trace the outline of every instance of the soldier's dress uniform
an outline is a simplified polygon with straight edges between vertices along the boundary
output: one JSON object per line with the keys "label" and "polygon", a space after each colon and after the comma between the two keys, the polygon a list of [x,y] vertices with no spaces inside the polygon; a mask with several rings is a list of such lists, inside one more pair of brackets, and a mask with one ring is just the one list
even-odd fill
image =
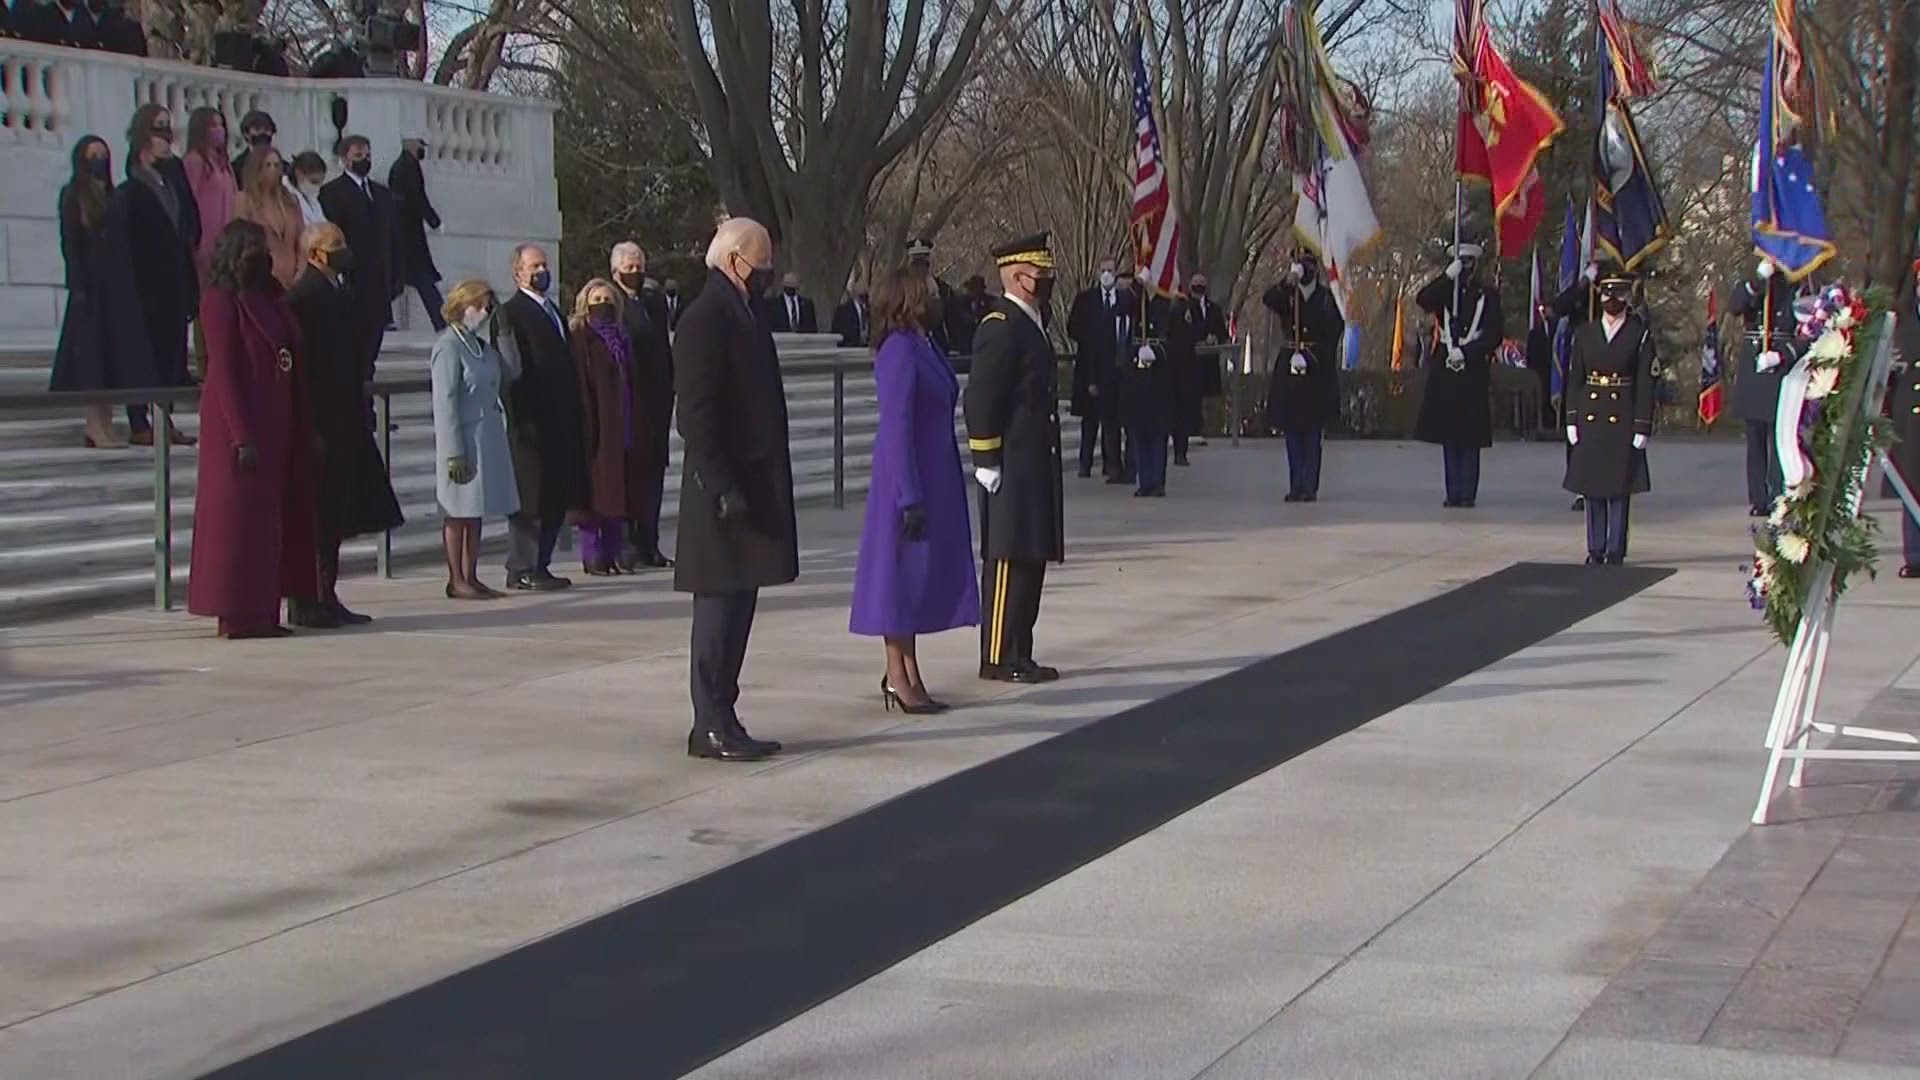
{"label": "soldier's dress uniform", "polygon": [[[1727,309],[1743,318],[1747,327],[1737,357],[1738,368],[1733,387],[1733,410],[1745,422],[1747,491],[1751,515],[1764,516],[1783,491],[1782,469],[1774,439],[1774,425],[1782,379],[1798,360],[1801,347],[1794,308],[1795,288],[1782,272],[1763,279],[1756,274],[1734,286]],[[1778,356],[1780,362],[1766,370],[1759,369],[1760,357],[1770,351]]]}
{"label": "soldier's dress uniform", "polygon": [[[1891,407],[1893,423],[1899,442],[1891,452],[1891,457],[1910,489],[1920,485],[1920,295],[1910,293],[1898,310],[1895,343],[1897,357],[1907,365],[1895,375]],[[1920,578],[1920,524],[1901,506],[1903,563],[1898,572],[1900,578]],[[1920,261],[1913,268],[1920,274]]]}
{"label": "soldier's dress uniform", "polygon": [[[1277,283],[1263,294],[1263,304],[1280,319],[1282,343],[1271,373],[1265,407],[1267,427],[1285,432],[1289,474],[1288,502],[1317,501],[1326,428],[1339,416],[1338,351],[1345,332],[1345,322],[1329,289],[1316,278],[1310,281]],[[1295,258],[1305,259],[1312,253],[1300,249]],[[1296,354],[1305,362],[1295,366]]]}
{"label": "soldier's dress uniform", "polygon": [[[1477,499],[1481,450],[1492,445],[1490,393],[1492,357],[1503,337],[1503,320],[1498,292],[1487,288],[1463,272],[1456,294],[1455,281],[1444,274],[1434,279],[1416,295],[1416,305],[1441,321],[1439,343],[1425,369],[1425,388],[1416,425],[1416,439],[1442,446],[1446,493],[1445,506],[1473,508]],[[1454,252],[1456,258],[1479,258],[1479,246],[1462,244]]]}
{"label": "soldier's dress uniform", "polygon": [[[982,620],[981,677],[998,681],[1039,682],[1056,678],[1058,673],[1033,661],[1033,629],[1037,620],[1047,561],[1064,561],[1064,501],[1055,352],[1042,326],[1041,312],[1007,295],[995,299],[975,331],[973,362],[962,402],[974,466],[999,471],[999,489],[981,492]],[[1053,266],[1046,232],[996,247],[991,253],[999,267],[1027,267],[1040,276],[1051,277]]]}
{"label": "soldier's dress uniform", "polygon": [[[1634,446],[1635,436],[1651,437],[1655,400],[1653,371],[1654,347],[1645,320],[1629,311],[1616,321],[1603,313],[1576,331],[1565,387],[1565,424],[1573,433],[1563,487],[1585,498],[1588,564],[1623,562],[1630,534],[1630,496],[1651,490],[1645,450]],[[1630,279],[1615,278],[1601,284],[1631,289]]]}

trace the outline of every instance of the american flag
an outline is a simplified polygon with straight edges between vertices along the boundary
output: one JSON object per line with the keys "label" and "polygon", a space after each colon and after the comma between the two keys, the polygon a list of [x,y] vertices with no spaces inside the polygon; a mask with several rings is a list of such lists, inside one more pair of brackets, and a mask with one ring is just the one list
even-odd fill
{"label": "american flag", "polygon": [[1133,63],[1137,139],[1131,229],[1134,240],[1139,279],[1159,294],[1168,295],[1178,292],[1179,224],[1171,201],[1161,144],[1153,115],[1151,87],[1144,58],[1144,35],[1136,35]]}

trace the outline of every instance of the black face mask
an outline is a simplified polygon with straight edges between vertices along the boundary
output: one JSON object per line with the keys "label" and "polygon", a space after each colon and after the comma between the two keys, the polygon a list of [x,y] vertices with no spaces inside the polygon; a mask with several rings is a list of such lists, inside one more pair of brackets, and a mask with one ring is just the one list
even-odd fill
{"label": "black face mask", "polygon": [[414,155],[417,160],[424,161],[427,155],[427,150],[425,146],[415,148]]}
{"label": "black face mask", "polygon": [[1204,299],[1207,295],[1208,290],[1206,286],[1195,285],[1190,288],[1191,295],[1197,299]]}
{"label": "black face mask", "polygon": [[678,287],[669,287],[665,289],[665,295],[671,299],[677,299],[680,294]]}
{"label": "black face mask", "polygon": [[250,251],[243,256],[241,265],[243,280],[248,284],[260,284],[271,277],[272,263],[270,254],[263,251]]}
{"label": "black face mask", "polygon": [[362,158],[351,162],[348,166],[349,171],[358,177],[365,178],[369,176],[372,170],[372,161],[368,158]]}
{"label": "black face mask", "polygon": [[543,269],[532,274],[529,283],[534,291],[543,295],[549,291],[552,285],[552,277],[550,271]]}
{"label": "black face mask", "polygon": [[352,251],[346,247],[327,251],[325,260],[329,269],[338,274],[345,274],[351,271],[353,264]]}
{"label": "black face mask", "polygon": [[1628,307],[1627,299],[1615,297],[1603,297],[1601,303],[1602,310],[1610,316],[1618,317],[1624,314]]}
{"label": "black face mask", "polygon": [[[763,297],[771,287],[775,271],[770,267],[750,266],[749,272],[742,284],[750,299]],[[735,258],[745,262],[744,257],[736,255]]]}
{"label": "black face mask", "polygon": [[644,282],[644,275],[636,272],[623,272],[616,275],[617,282],[631,292],[639,292]]}
{"label": "black face mask", "polygon": [[105,183],[110,182],[110,162],[103,158],[84,159],[84,168],[87,174],[100,182]]}
{"label": "black face mask", "polygon": [[588,314],[590,320],[602,323],[611,323],[616,316],[616,309],[614,304],[602,302],[589,305]]}
{"label": "black face mask", "polygon": [[273,134],[268,132],[257,132],[247,136],[247,142],[252,147],[263,147],[271,145],[273,138]]}
{"label": "black face mask", "polygon": [[1052,277],[1035,277],[1032,285],[1035,305],[1042,310],[1043,314],[1050,303],[1054,293],[1055,281]]}

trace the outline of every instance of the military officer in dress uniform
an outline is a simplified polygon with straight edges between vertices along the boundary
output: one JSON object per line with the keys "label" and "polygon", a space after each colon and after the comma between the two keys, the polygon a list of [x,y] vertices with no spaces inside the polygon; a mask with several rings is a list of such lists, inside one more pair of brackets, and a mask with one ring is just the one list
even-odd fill
{"label": "military officer in dress uniform", "polygon": [[907,250],[909,264],[929,275],[932,279],[940,309],[940,315],[932,321],[932,328],[929,332],[942,356],[951,358],[954,353],[949,325],[958,310],[953,291],[948,283],[933,273],[931,264],[933,249],[931,242],[920,238],[913,238],[908,241]]}
{"label": "military officer in dress uniform", "polygon": [[[1550,315],[1555,319],[1566,318],[1570,332],[1575,334],[1597,311],[1596,283],[1602,270],[1598,261],[1591,261],[1583,270],[1580,276],[1554,298],[1548,308]],[[1558,402],[1560,426],[1564,428],[1567,423],[1568,399],[1565,394],[1567,384],[1563,378],[1562,399]],[[1570,509],[1577,512],[1585,510],[1584,497],[1576,496]],[[1572,448],[1570,444],[1565,447],[1567,459],[1571,460]]]}
{"label": "military officer in dress uniform", "polygon": [[1775,418],[1782,380],[1800,356],[1794,307],[1795,288],[1770,260],[1762,257],[1753,276],[1733,287],[1728,309],[1744,319],[1746,327],[1738,357],[1738,371],[1733,388],[1734,411],[1744,420],[1747,450],[1746,476],[1750,516],[1765,517],[1783,490],[1782,469],[1774,439]]}
{"label": "military officer in dress uniform", "polygon": [[1057,670],[1034,663],[1033,640],[1047,562],[1064,560],[1064,508],[1055,352],[1043,328],[1054,285],[1054,263],[1045,232],[993,248],[1003,290],[975,330],[973,363],[962,401],[976,478],[982,488],[980,524],[983,563],[981,679],[1022,683],[1046,682],[1058,678]]}
{"label": "military officer in dress uniform", "polygon": [[[1914,290],[1903,303],[1896,305],[1897,319],[1895,335],[1896,360],[1904,365],[1894,376],[1892,419],[1899,441],[1890,455],[1910,490],[1920,483],[1920,280],[1916,280]],[[1920,526],[1906,506],[1901,506],[1903,560],[1897,576],[1904,579],[1920,578]],[[1920,277],[1920,260],[1913,264],[1913,272]]]}
{"label": "military officer in dress uniform", "polygon": [[1289,471],[1287,502],[1315,502],[1318,496],[1325,428],[1339,416],[1338,352],[1345,330],[1345,322],[1329,289],[1319,279],[1318,255],[1309,248],[1299,247],[1282,281],[1266,291],[1262,303],[1280,319],[1282,344],[1271,374],[1265,409],[1268,427],[1285,432]]}
{"label": "military officer in dress uniform", "polygon": [[1599,280],[1600,315],[1576,331],[1566,382],[1566,438],[1571,449],[1563,487],[1585,498],[1588,565],[1621,564],[1628,546],[1630,496],[1651,490],[1645,450],[1651,435],[1655,401],[1653,371],[1654,347],[1646,321],[1629,311],[1635,281],[1624,273],[1611,273]]}
{"label": "military officer in dress uniform", "polygon": [[1476,244],[1456,244],[1444,273],[1425,286],[1416,296],[1417,306],[1437,318],[1440,331],[1436,348],[1425,369],[1425,388],[1416,426],[1417,439],[1442,446],[1447,507],[1473,508],[1477,499],[1481,450],[1492,445],[1490,401],[1491,360],[1504,334],[1499,294],[1474,280],[1481,247]]}

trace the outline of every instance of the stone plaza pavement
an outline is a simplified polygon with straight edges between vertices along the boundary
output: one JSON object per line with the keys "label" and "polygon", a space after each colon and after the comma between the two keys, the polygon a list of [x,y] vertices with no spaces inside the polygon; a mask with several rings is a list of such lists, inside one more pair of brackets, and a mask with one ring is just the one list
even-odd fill
{"label": "stone plaza pavement", "polygon": [[[1556,445],[1503,444],[1488,453],[1478,510],[1442,510],[1437,450],[1412,444],[1330,443],[1321,503],[1283,506],[1284,456],[1271,441],[1232,449],[1219,440],[1174,475],[1165,501],[1069,478],[1069,563],[1050,571],[1037,652],[1067,678],[1037,689],[978,683],[970,631],[925,639],[922,666],[953,713],[912,722],[880,711],[878,644],[844,632],[860,509],[802,511],[803,580],[763,596],[741,707],[749,727],[790,747],[779,762],[729,768],[685,759],[687,606],[662,576],[587,581],[565,594],[454,606],[432,573],[349,583],[348,602],[378,618],[372,629],[223,644],[204,621],[137,610],[0,631],[0,1076],[10,1080],[160,1080],[206,1071],[989,759],[1430,597],[1518,561],[1578,562],[1581,519],[1567,512]],[[1290,761],[1072,872],[703,1068],[699,1077],[1610,1078],[1867,1078],[1920,1076],[1920,770],[1816,764],[1777,809],[1785,824],[1750,829],[1768,710],[1784,656],[1742,600],[1746,529],[1736,441],[1656,440],[1653,494],[1635,501],[1632,561],[1677,571],[1632,599]],[[1911,728],[1920,700],[1920,584],[1897,580],[1887,572],[1845,598],[1823,705],[1828,714]]]}

